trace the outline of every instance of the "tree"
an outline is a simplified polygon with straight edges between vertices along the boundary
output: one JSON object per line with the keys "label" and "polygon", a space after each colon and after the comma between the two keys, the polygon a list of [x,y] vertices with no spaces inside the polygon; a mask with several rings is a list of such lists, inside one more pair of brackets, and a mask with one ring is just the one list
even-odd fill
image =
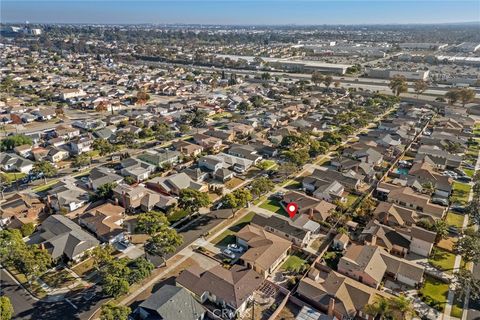
{"label": "tree", "polygon": [[102,267],[112,262],[113,258],[112,253],[114,252],[114,248],[109,244],[105,246],[98,246],[92,249],[89,253],[89,255],[92,259],[93,260],[95,269],[98,270]]}
{"label": "tree", "polygon": [[0,231],[0,263],[12,264],[18,256],[18,253],[25,249],[26,245],[22,238],[23,238],[22,234],[21,234],[20,230],[14,229],[5,229]]}
{"label": "tree", "polygon": [[198,212],[201,207],[206,207],[211,204],[210,198],[209,198],[207,193],[201,192],[197,190],[189,188],[185,188],[180,191],[178,202],[178,206],[182,209],[192,214]]}
{"label": "tree", "polygon": [[97,199],[108,199],[112,197],[113,195],[113,190],[116,186],[116,183],[112,182],[113,183],[107,183],[102,185],[98,187],[95,195]]}
{"label": "tree", "polygon": [[287,160],[287,161],[291,162],[298,166],[302,166],[306,163],[307,163],[310,158],[310,156],[307,150],[305,149],[298,149],[300,150],[285,151],[284,150],[283,155]]}
{"label": "tree", "polygon": [[21,135],[12,135],[5,138],[1,140],[0,145],[1,152],[2,151],[7,151],[12,150],[16,147],[22,145],[31,145],[33,144],[32,139],[24,135],[19,134]]}
{"label": "tree", "polygon": [[328,150],[329,146],[328,143],[322,141],[318,141],[314,139],[311,139],[310,142],[309,154],[311,157],[315,157],[321,154],[325,154]]}
{"label": "tree", "polygon": [[35,225],[31,222],[30,222],[21,226],[21,232],[23,237],[26,237],[32,235],[35,230]]}
{"label": "tree", "polygon": [[401,294],[401,295],[393,297],[388,300],[390,311],[393,317],[393,319],[411,319],[415,314],[415,310],[410,299],[405,296],[406,295]]}
{"label": "tree", "polygon": [[336,133],[332,132],[325,132],[322,137],[321,140],[329,144],[330,145],[338,145],[341,143],[342,139],[340,135]]}
{"label": "tree", "polygon": [[186,133],[190,132],[191,129],[189,125],[185,124],[180,124],[179,129],[179,130],[182,134],[186,134]]}
{"label": "tree", "polygon": [[378,318],[386,317],[390,316],[390,304],[387,298],[377,295],[373,303],[369,304],[367,304],[364,308],[365,313],[374,317],[380,317]]}
{"label": "tree", "polygon": [[254,179],[251,184],[251,194],[256,198],[267,192],[271,191],[274,187],[274,183],[269,179],[265,177],[259,177],[261,178]]}
{"label": "tree", "polygon": [[132,312],[131,311],[130,307],[121,305],[117,305],[112,302],[109,302],[103,305],[102,305],[101,309],[100,320],[127,320],[129,319],[128,315]]}
{"label": "tree", "polygon": [[150,276],[154,268],[153,264],[143,257],[140,257],[135,259],[128,263],[128,267],[130,268],[131,272],[129,276],[129,283],[132,284],[140,281]]}
{"label": "tree", "polygon": [[105,139],[95,139],[93,143],[93,149],[99,151],[100,156],[105,156],[112,153],[117,151],[118,147],[112,144]]}
{"label": "tree", "polygon": [[355,128],[353,126],[346,124],[348,125],[341,125],[339,131],[338,131],[340,134],[348,136],[349,135],[353,135],[351,134],[355,133]]}
{"label": "tree", "polygon": [[168,227],[169,223],[167,217],[162,213],[155,211],[148,211],[150,212],[140,214],[138,215],[137,222],[136,231],[141,232],[147,234],[151,236],[155,234]]}
{"label": "tree", "polygon": [[58,171],[57,170],[52,163],[49,162],[44,160],[44,161],[35,162],[33,166],[32,172],[36,174],[43,174],[45,185],[46,181],[47,176],[48,178],[52,177],[56,175]]}
{"label": "tree", "polygon": [[250,191],[248,189],[244,188],[240,188],[232,192],[232,193],[236,200],[237,208],[245,207],[252,199],[252,195]]}
{"label": "tree", "polygon": [[95,111],[100,112],[100,113],[108,111],[108,102],[106,101],[100,101],[96,107],[95,106]]}
{"label": "tree", "polygon": [[317,85],[323,81],[324,80],[324,76],[320,73],[318,71],[314,71],[316,72],[313,72],[311,77],[311,81]]}
{"label": "tree", "polygon": [[182,236],[178,234],[176,230],[171,228],[164,228],[162,231],[151,237],[146,241],[145,246],[145,252],[150,255],[157,256],[161,257],[165,262],[165,255],[171,253],[175,252],[176,248],[182,244],[183,240]]}
{"label": "tree", "polygon": [[335,81],[334,83],[334,87],[337,88],[339,88],[341,84],[339,81]]}
{"label": "tree", "polygon": [[6,296],[0,296],[0,319],[4,320],[8,320],[12,319],[14,311],[14,310],[9,298]]}
{"label": "tree", "polygon": [[201,127],[205,127],[207,122],[207,113],[206,111],[202,109],[196,108],[193,113],[193,117],[190,123],[193,127],[199,128]]}
{"label": "tree", "polygon": [[107,274],[102,280],[102,288],[103,292],[109,296],[113,296],[115,298],[127,293],[129,290],[130,286],[127,279]]}
{"label": "tree", "polygon": [[392,78],[390,82],[389,87],[396,96],[398,97],[399,95],[408,91],[408,87],[406,78],[405,77],[400,75],[397,75]]}
{"label": "tree", "polygon": [[82,153],[78,155],[72,160],[72,166],[77,167],[75,168],[80,168],[88,166],[91,163],[91,159],[88,154],[84,153]]}
{"label": "tree", "polygon": [[272,78],[270,74],[271,73],[266,72],[264,73],[262,73],[261,78],[263,80],[270,80]]}
{"label": "tree", "polygon": [[281,164],[280,164],[278,169],[278,173],[285,178],[289,177],[291,175],[296,172],[298,168],[294,163],[290,162],[286,162]]}
{"label": "tree", "polygon": [[455,244],[454,248],[457,254],[461,255],[463,260],[468,263],[469,262],[477,263],[480,262],[480,235],[476,234],[467,235],[459,239]]}
{"label": "tree", "polygon": [[18,270],[25,274],[29,283],[41,275],[46,272],[52,263],[52,260],[50,255],[46,249],[43,249],[36,245],[27,246],[18,253],[18,260],[14,262]]}
{"label": "tree", "polygon": [[456,297],[458,294],[458,299],[462,300],[466,295],[469,291],[469,295],[472,300],[480,299],[480,279],[475,278],[470,270],[463,269],[459,269],[454,275],[454,280],[456,291]]}
{"label": "tree", "polygon": [[474,100],[476,94],[474,90],[472,89],[466,88],[462,88],[458,90],[458,93],[459,99],[462,103],[462,107],[465,107],[465,104],[470,102]]}
{"label": "tree", "polygon": [[439,240],[444,239],[448,236],[449,230],[448,232],[448,227],[449,227],[446,221],[442,220],[436,220],[433,225],[432,228],[435,233],[436,231],[437,236],[436,237],[436,242],[441,241]]}
{"label": "tree", "polygon": [[149,94],[143,89],[142,89],[138,91],[136,97],[136,102],[140,104],[145,104],[150,98]]}
{"label": "tree", "polygon": [[250,111],[252,109],[251,105],[247,102],[245,101],[243,101],[239,103],[237,107],[238,110],[244,112]]}
{"label": "tree", "polygon": [[260,96],[258,95],[254,95],[256,96],[252,96],[249,100],[253,106],[253,107],[257,109],[262,107],[264,103],[264,99]]}
{"label": "tree", "polygon": [[329,75],[327,76],[323,79],[323,82],[327,88],[329,88],[333,81],[333,77]]}
{"label": "tree", "polygon": [[428,88],[428,84],[426,81],[422,80],[416,80],[414,84],[414,90],[416,93],[418,99],[419,94],[421,94],[427,90]]}
{"label": "tree", "polygon": [[448,103],[452,105],[456,103],[459,99],[460,97],[458,89],[451,89],[445,93],[445,98],[447,99]]}

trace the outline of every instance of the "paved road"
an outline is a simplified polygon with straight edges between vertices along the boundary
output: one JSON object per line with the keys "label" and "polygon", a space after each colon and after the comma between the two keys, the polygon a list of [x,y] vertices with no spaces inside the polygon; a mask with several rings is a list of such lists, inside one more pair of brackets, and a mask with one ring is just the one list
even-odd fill
{"label": "paved road", "polygon": [[[9,297],[14,307],[14,320],[24,320],[38,319],[45,320],[60,320],[87,319],[107,300],[100,295],[100,288],[93,288],[77,294],[69,298],[72,304],[64,300],[53,302],[43,302],[34,299],[2,268],[0,271],[0,281],[1,295],[5,295]],[[96,295],[91,295],[91,299],[85,300],[85,294],[89,291],[94,291]]]}

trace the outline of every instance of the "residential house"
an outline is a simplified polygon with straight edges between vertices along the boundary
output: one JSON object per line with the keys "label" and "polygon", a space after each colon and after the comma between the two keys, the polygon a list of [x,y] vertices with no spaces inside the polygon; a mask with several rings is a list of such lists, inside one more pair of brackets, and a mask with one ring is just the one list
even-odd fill
{"label": "residential house", "polygon": [[234,144],[236,145],[232,145],[230,149],[228,150],[228,154],[238,157],[250,160],[252,161],[254,165],[258,164],[262,159],[261,155],[257,154],[257,150],[252,146],[248,145],[242,145]]}
{"label": "residential house", "polygon": [[199,155],[204,150],[202,146],[195,144],[183,140],[179,140],[172,143],[172,144],[176,150],[183,154],[191,157],[195,157]]}
{"label": "residential house", "polygon": [[33,168],[33,162],[27,159],[21,157],[15,154],[11,153],[2,152],[0,155],[0,167],[2,171],[10,172],[14,172],[29,173]]}
{"label": "residential house", "polygon": [[8,198],[0,204],[0,227],[17,228],[29,223],[37,224],[39,216],[44,212],[45,204],[39,199],[31,195],[16,193]]}
{"label": "residential house", "polygon": [[423,216],[416,211],[412,209],[405,208],[397,205],[393,203],[385,202],[381,201],[373,213],[373,216],[384,224],[391,226],[410,226],[416,224],[420,219],[425,218],[429,219],[433,224],[434,220],[428,215]]}
{"label": "residential house", "polygon": [[246,252],[241,256],[241,260],[244,265],[252,269],[266,278],[269,275],[285,260],[292,244],[291,242],[272,233],[268,232],[264,229],[260,227],[252,225],[245,225],[236,235],[236,244],[246,249]]}
{"label": "residential house", "polygon": [[387,201],[405,207],[413,209],[425,215],[428,215],[435,219],[441,219],[447,210],[447,208],[430,202],[430,197],[427,195],[418,193],[409,187],[398,186],[386,183],[380,183],[377,188],[376,192],[382,200],[386,198]]}
{"label": "residential house", "polygon": [[434,166],[423,159],[422,161],[414,163],[407,174],[411,177],[413,177],[423,186],[429,184],[432,186],[436,194],[443,197],[447,197],[451,194],[452,190],[452,185],[453,181],[450,177],[444,176],[440,174],[434,170]]}
{"label": "residential house", "polygon": [[54,163],[55,163],[68,159],[69,157],[70,156],[68,151],[61,149],[53,147],[51,148],[50,148],[46,157],[47,159],[48,160]]}
{"label": "residential house", "polygon": [[114,243],[124,239],[125,235],[122,225],[124,220],[125,210],[123,207],[108,202],[87,211],[80,216],[79,215],[78,223],[96,235],[99,240],[103,242]]}
{"label": "residential house", "polygon": [[333,249],[342,251],[346,249],[350,241],[348,234],[344,233],[338,233],[334,238],[331,246],[332,246]]}
{"label": "residential house", "polygon": [[91,151],[92,149],[93,140],[91,138],[87,137],[80,137],[78,138],[70,141],[70,146],[71,150],[74,155],[78,155],[87,152]]}
{"label": "residential house", "polygon": [[95,191],[101,186],[107,184],[114,184],[118,185],[123,181],[123,177],[116,174],[114,170],[106,167],[96,167],[91,170],[88,177],[88,187]]}
{"label": "residential house", "polygon": [[350,319],[372,319],[365,311],[366,306],[375,302],[380,297],[389,298],[393,296],[375,289],[362,283],[333,271],[327,272],[316,269],[311,269],[307,277],[302,278],[297,289],[298,296],[303,300],[327,314],[329,318],[345,320]]}
{"label": "residential house", "polygon": [[[313,193],[316,189],[316,185],[317,181],[322,180],[328,182],[332,182],[336,181],[340,184],[346,189],[351,190],[357,190],[360,186],[364,176],[360,177],[359,175],[349,173],[345,173],[332,170],[325,170],[315,169],[310,176],[305,177],[302,182],[303,188],[308,191]],[[319,182],[322,186],[325,182]]]}
{"label": "residential house", "polygon": [[72,139],[77,137],[80,136],[80,131],[78,128],[74,128],[70,126],[60,125],[55,128],[55,133],[56,137],[65,139],[66,140]]}
{"label": "residential house", "polygon": [[178,162],[180,158],[181,154],[180,152],[163,149],[157,150],[149,150],[142,154],[138,156],[138,159],[153,165],[160,168],[168,164],[174,164]]}
{"label": "residential house", "polygon": [[217,151],[221,148],[222,144],[222,140],[205,134],[200,134],[198,133],[193,135],[193,139],[195,143],[201,146],[205,149],[209,149]]}
{"label": "residential house", "polygon": [[324,200],[318,200],[317,198],[313,198],[301,193],[293,191],[288,191],[283,197],[283,203],[285,206],[289,203],[293,202],[297,204],[298,208],[298,213],[307,215],[309,217],[314,220],[321,221],[326,221],[334,211],[337,206]]}
{"label": "residential house", "polygon": [[163,320],[171,319],[180,320],[204,320],[205,311],[204,307],[184,288],[166,284],[156,291],[140,304],[134,312],[136,314],[143,320],[152,320],[156,319]]}
{"label": "residential house", "polygon": [[149,211],[153,209],[161,199],[161,195],[144,187],[139,185],[134,187],[124,184],[118,184],[113,190],[113,198],[117,200],[125,209],[130,210],[135,210],[140,208],[143,211]]}
{"label": "residential house", "polygon": [[89,196],[87,192],[80,188],[76,186],[75,178],[70,177],[66,177],[61,180],[52,186],[50,190],[47,191],[47,201],[52,207],[52,208],[58,212],[64,211],[69,212],[73,211],[81,207],[86,204],[89,200]]}
{"label": "residential house", "polygon": [[53,108],[51,109],[46,109],[34,110],[30,113],[35,116],[36,116],[36,119],[40,121],[47,121],[52,119],[56,117],[56,114],[54,109]]}
{"label": "residential house", "polygon": [[29,158],[31,155],[32,146],[27,144],[23,145],[21,145],[14,148],[14,152],[21,157],[25,158]]}
{"label": "residential house", "polygon": [[254,291],[258,289],[264,280],[262,276],[253,270],[244,266],[238,265],[233,265],[230,269],[226,269],[219,265],[207,270],[197,266],[192,266],[181,272],[175,282],[193,293],[198,300],[202,303],[208,301],[222,308],[232,310],[231,314],[241,314],[245,311]]}
{"label": "residential house", "polygon": [[121,161],[121,167],[122,165],[121,173],[124,177],[129,176],[135,179],[136,182],[140,182],[148,179],[151,174],[155,171],[156,167],[146,162],[133,158],[128,158]]}
{"label": "residential house", "polygon": [[194,181],[185,173],[178,173],[165,177],[156,177],[146,182],[146,186],[151,189],[161,193],[178,196],[181,190],[188,188],[203,192],[208,192],[208,187]]}
{"label": "residential house", "polygon": [[39,229],[38,234],[41,241],[41,246],[48,250],[54,260],[64,259],[71,261],[78,261],[90,250],[99,245],[99,241],[85,231],[77,224],[68,218],[62,215],[51,215],[42,223]]}
{"label": "residential house", "polygon": [[267,217],[257,214],[252,218],[251,225],[260,227],[284,239],[291,241],[295,245],[299,247],[306,247],[311,239],[311,232],[299,227],[293,225],[287,220],[278,216]]}
{"label": "residential house", "polygon": [[416,157],[414,161],[422,161],[428,158],[427,160],[435,165],[434,166],[440,169],[451,169],[460,168],[462,161],[462,157],[457,155],[452,154],[435,146],[422,145],[422,146],[418,148]]}

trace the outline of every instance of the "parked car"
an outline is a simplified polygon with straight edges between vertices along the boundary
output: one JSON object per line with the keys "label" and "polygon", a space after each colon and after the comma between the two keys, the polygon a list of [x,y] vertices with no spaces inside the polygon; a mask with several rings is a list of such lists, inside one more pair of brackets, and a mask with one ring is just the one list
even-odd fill
{"label": "parked car", "polygon": [[432,203],[437,204],[444,206],[448,206],[448,200],[443,198],[441,198],[435,197],[437,198],[432,198]]}
{"label": "parked car", "polygon": [[228,244],[227,246],[228,250],[232,250],[230,251],[239,253],[243,252],[243,248],[242,247],[237,245],[238,244]]}
{"label": "parked car", "polygon": [[224,249],[222,252],[222,254],[231,259],[234,259],[235,258],[235,254],[230,250],[228,249]]}
{"label": "parked car", "polygon": [[457,227],[453,226],[449,226],[448,229],[449,232],[455,235],[459,235],[460,232],[459,231]]}
{"label": "parked car", "polygon": [[466,207],[459,204],[454,204],[450,206],[450,210],[451,210],[458,213],[465,213],[466,211]]}
{"label": "parked car", "polygon": [[473,179],[467,176],[459,176],[461,177],[457,177],[456,180],[457,180],[464,183],[470,183],[472,180]]}

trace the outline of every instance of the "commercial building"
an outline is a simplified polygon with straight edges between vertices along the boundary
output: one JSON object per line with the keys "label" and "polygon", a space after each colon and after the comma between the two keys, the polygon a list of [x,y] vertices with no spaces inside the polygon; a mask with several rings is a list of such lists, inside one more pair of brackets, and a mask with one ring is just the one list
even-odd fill
{"label": "commercial building", "polygon": [[397,75],[404,76],[408,80],[427,80],[429,75],[429,70],[423,71],[424,70],[410,71],[404,71],[400,70],[386,69],[375,68],[373,69],[366,69],[366,73],[368,77],[373,78],[390,79]]}

